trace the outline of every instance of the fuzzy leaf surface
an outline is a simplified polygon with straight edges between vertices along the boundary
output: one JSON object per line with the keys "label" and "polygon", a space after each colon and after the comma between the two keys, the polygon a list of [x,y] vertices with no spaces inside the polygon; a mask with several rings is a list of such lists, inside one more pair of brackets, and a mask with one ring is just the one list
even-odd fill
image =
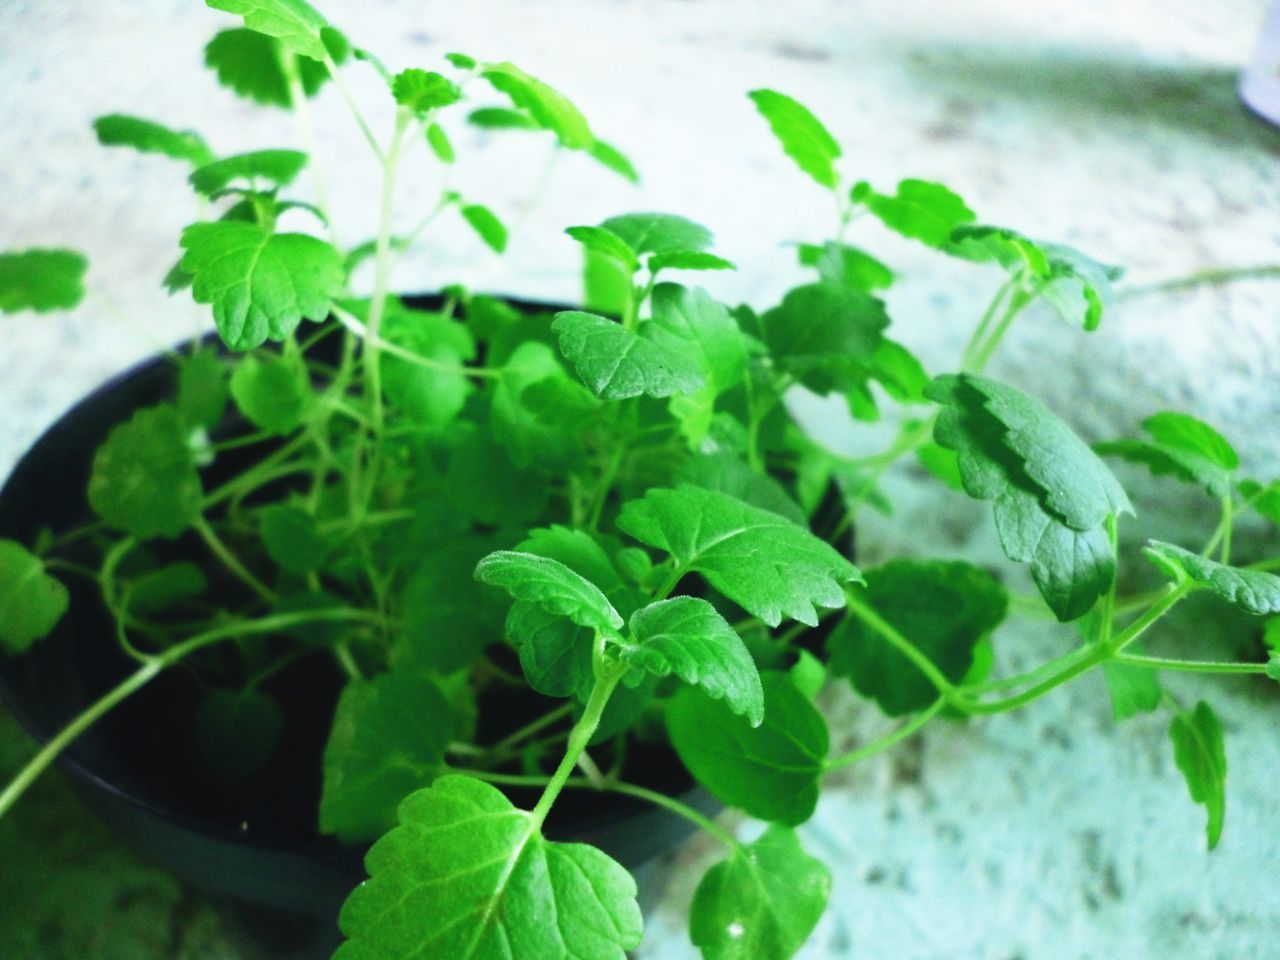
{"label": "fuzzy leaf surface", "polygon": [[1225,565],[1177,546],[1152,539],[1144,549],[1149,558],[1167,573],[1181,573],[1192,580],[1204,584],[1216,595],[1249,614],[1263,615],[1280,613],[1280,576],[1270,573]]}
{"label": "fuzzy leaf surface", "polygon": [[340,927],[349,940],[340,947],[333,960],[419,960],[428,956],[459,960],[511,960],[518,957],[545,960],[620,960],[641,941],[642,927],[634,880],[620,865],[592,846],[545,841],[530,813],[515,808],[497,788],[465,776],[450,775],[409,796],[399,808],[399,825],[375,844],[365,860],[371,879],[356,889],[341,910]]}
{"label": "fuzzy leaf surface", "polygon": [[658,398],[697,391],[705,382],[705,376],[691,358],[661,342],[634,332],[607,318],[579,311],[565,311],[557,314],[551,329],[557,334],[561,351],[594,394],[602,399],[620,399],[644,395]]}
{"label": "fuzzy leaf surface", "polygon": [[561,562],[535,554],[515,551],[495,551],[481,560],[475,571],[476,578],[482,582],[503,588],[516,599],[535,603],[549,612],[565,617],[581,626],[609,634],[616,633],[625,622],[598,586],[592,583]]}

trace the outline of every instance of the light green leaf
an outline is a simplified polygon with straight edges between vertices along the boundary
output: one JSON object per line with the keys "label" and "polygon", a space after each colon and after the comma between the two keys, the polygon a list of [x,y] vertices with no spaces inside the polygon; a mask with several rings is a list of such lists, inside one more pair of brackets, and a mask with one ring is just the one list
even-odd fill
{"label": "light green leaf", "polygon": [[57,579],[47,573],[41,560],[32,554],[20,542],[0,538],[0,648],[11,654],[23,653],[53,630],[67,610],[69,597],[66,587]]}
{"label": "light green leaf", "polygon": [[824,720],[806,696],[798,690],[786,674],[766,671],[761,677],[764,700],[764,723],[753,728],[746,719],[734,715],[725,704],[710,699],[698,690],[682,689],[667,703],[667,725],[674,748],[695,778],[726,804],[737,807],[760,819],[794,825],[807,821],[815,809],[830,740]]}
{"label": "light green leaf", "polygon": [[227,783],[239,783],[265,765],[278,745],[284,722],[283,713],[279,703],[271,696],[259,690],[234,691],[225,689],[214,689],[205,694],[196,710],[195,721],[196,742],[204,762],[217,776]]}
{"label": "light green leaf", "polygon": [[392,93],[396,102],[420,117],[433,110],[451,105],[462,99],[462,92],[456,84],[439,73],[412,68],[397,73],[392,82]]}
{"label": "light green leaf", "polygon": [[502,960],[548,958],[567,960],[620,960],[641,942],[642,926],[634,881],[623,868],[593,846],[549,842],[542,837],[538,820],[514,806],[498,789],[469,777],[451,775],[408,797],[399,809],[399,825],[375,844],[365,860],[371,879],[356,889],[341,910],[340,927],[349,940],[340,947],[333,960]]}
{"label": "light green leaf", "polygon": [[637,171],[629,159],[614,146],[596,138],[586,150],[588,155],[607,168],[633,183],[638,183],[640,178]]}
{"label": "light green leaf", "polygon": [[636,611],[629,621],[630,635],[620,647],[621,659],[635,667],[659,677],[673,674],[711,698],[723,701],[733,714],[744,716],[754,728],[763,721],[763,694],[756,665],[739,635],[710,603],[698,598],[683,596],[659,601]]}
{"label": "light green leaf", "polygon": [[129,147],[144,153],[155,153],[191,163],[195,167],[201,167],[215,160],[215,156],[203,139],[195,131],[186,130],[178,131],[136,116],[121,114],[111,114],[98,117],[93,124],[99,143],[108,146],[120,146]]}
{"label": "light green leaf", "polygon": [[534,554],[514,551],[495,551],[480,561],[475,570],[475,577],[482,582],[503,588],[516,599],[536,603],[549,612],[563,616],[582,626],[607,634],[615,634],[623,625],[624,621],[599,587],[584,578],[561,562]]}
{"label": "light green leaf", "polygon": [[1039,278],[1047,277],[1050,272],[1049,259],[1039,244],[1011,229],[987,225],[963,224],[952,230],[950,252],[964,258],[979,262],[995,262],[1013,275],[1027,274]]}
{"label": "light green leaf", "polygon": [[596,396],[606,399],[622,399],[644,394],[657,398],[696,391],[705,383],[705,376],[690,358],[661,344],[627,329],[617,322],[592,314],[576,311],[565,311],[557,314],[551,329],[558,335],[561,352],[572,364],[580,377]]}
{"label": "light green leaf", "polygon": [[846,286],[859,292],[868,293],[889,287],[893,282],[894,274],[888,267],[861,249],[848,245],[829,241],[826,245],[799,244],[797,250],[798,258],[801,265],[816,267],[823,282]]}
{"label": "light green leaf", "polygon": [[635,252],[620,237],[603,227],[591,226],[574,226],[566,229],[566,234],[590,250],[615,260],[632,273],[638,269],[639,263]]}
{"label": "light green leaf", "polygon": [[305,153],[292,150],[273,149],[257,151],[231,156],[205,164],[192,172],[189,179],[194,188],[204,196],[212,196],[238,180],[245,181],[248,186],[261,181],[266,181],[277,186],[285,186],[292,182],[306,165],[308,157]]}
{"label": "light green leaf", "polygon": [[[951,683],[959,683],[971,669],[976,645],[1002,622],[1007,612],[1008,598],[1004,587],[987,572],[963,562],[902,559],[865,571],[866,588],[854,588],[860,599],[915,645]],[[827,639],[832,672],[847,676],[860,693],[876,700],[887,715],[900,716],[925,709],[938,698],[939,692],[920,669],[878,632],[853,614],[845,617]]]}
{"label": "light green leaf", "polygon": [[952,233],[958,226],[974,221],[976,216],[959,196],[941,184],[914,179],[907,179],[900,182],[894,195],[879,194],[865,182],[858,183],[852,190],[851,199],[856,203],[861,203],[886,226],[904,236],[915,239],[935,248],[944,249],[950,245]]}
{"label": "light green leaf", "polygon": [[647,266],[651,275],[656,275],[660,271],[666,269],[693,270],[701,271],[712,270],[736,270],[736,266],[729,261],[716,255],[703,251],[675,251],[668,253],[651,255],[647,262]]}
{"label": "light green leaf", "polygon": [[601,226],[619,237],[638,255],[648,253],[661,255],[691,251],[703,251],[713,243],[713,236],[707,228],[677,215],[658,213],[637,213],[612,217],[604,221]]}
{"label": "light green leaf", "polygon": [[887,338],[881,338],[870,359],[870,376],[881,384],[887,394],[900,403],[923,403],[928,402],[924,392],[931,379],[918,358],[903,345]]}
{"label": "light green leaf", "polygon": [[322,34],[328,25],[324,17],[303,0],[205,0],[209,7],[243,17],[245,27],[278,40],[285,50],[322,62],[328,54]]}
{"label": "light green leaf", "polygon": [[478,204],[466,204],[459,208],[462,216],[480,238],[489,248],[498,253],[504,252],[507,244],[508,232],[505,226],[489,208]]}
{"label": "light green leaf", "polygon": [[1256,481],[1246,480],[1239,483],[1239,492],[1246,500],[1251,508],[1274,524],[1280,525],[1280,480],[1274,481],[1265,487]]}
{"label": "light green leaf", "polygon": [[774,824],[757,841],[740,849],[708,870],[695,892],[690,911],[690,938],[705,960],[788,960],[800,950],[823,914],[831,892],[832,878],[826,866],[806,853],[793,829]]}
{"label": "light green leaf", "polygon": [[1234,448],[1214,429],[1200,420],[1183,413],[1167,411],[1155,414],[1143,421],[1144,430],[1151,436],[1151,440],[1122,440],[1094,445],[1100,454],[1119,456],[1128,461],[1143,464],[1155,475],[1172,475],[1184,482],[1201,485],[1211,496],[1222,498],[1230,493],[1239,460]]}
{"label": "light green leaf", "polygon": [[1109,660],[1103,662],[1103,672],[1111,701],[1113,718],[1119,722],[1142,713],[1154,712],[1160,705],[1163,693],[1156,671],[1143,667]]}
{"label": "light green leaf", "polygon": [[818,622],[817,607],[842,607],[845,601],[843,583],[862,579],[856,567],[812,533],[773,512],[760,509],[722,493],[683,484],[675,489],[651,489],[643,498],[624,505],[616,526],[639,541],[670,552],[680,572],[700,572],[719,592],[771,626],[777,626],[785,615],[813,627]]}
{"label": "light green leaf", "polygon": [[260,529],[263,545],[272,560],[283,569],[293,573],[304,574],[317,570],[322,566],[331,548],[331,544],[320,532],[314,516],[298,506],[287,504],[272,504],[263,508],[260,515]]}
{"label": "light green leaf", "polygon": [[571,149],[590,149],[595,139],[584,116],[563,94],[510,63],[485,65],[479,74],[495,88],[509,97],[515,106],[525,111],[544,129],[552,131],[562,145]]}
{"label": "light green leaf", "polygon": [[168,405],[138,409],[127,422],[115,426],[95,453],[88,488],[89,503],[108,525],[142,539],[154,537],[175,538],[200,516],[203,491],[188,441],[188,430],[176,408]]}
{"label": "light green leaf", "polygon": [[84,278],[88,265],[87,259],[78,252],[62,249],[30,249],[23,251],[0,253],[0,312],[13,313],[28,309],[37,312],[71,309],[79,304],[85,293]]}
{"label": "light green leaf", "polygon": [[444,129],[437,123],[433,123],[428,126],[425,134],[427,142],[432,151],[441,162],[447,164],[453,164],[456,158],[456,154],[452,144]]}
{"label": "light green leaf", "polygon": [[743,378],[748,360],[745,338],[727,308],[701,289],[690,289],[674,283],[660,283],[652,290],[652,320],[645,326],[646,334],[650,339],[672,350],[700,357],[711,393],[718,395],[736,386]]}
{"label": "light green leaf", "polygon": [[1201,700],[1191,712],[1179,712],[1170,724],[1169,736],[1173,746],[1175,762],[1185,778],[1192,800],[1207,808],[1207,844],[1209,851],[1215,848],[1221,836],[1225,812],[1225,781],[1227,766],[1222,731],[1218,719],[1208,703]]}
{"label": "light green leaf", "polygon": [[477,66],[477,62],[475,58],[468,55],[456,52],[449,52],[444,55],[446,60],[457,69],[462,70],[472,70]]}
{"label": "light green leaf", "polygon": [[688,483],[704,489],[719,491],[753,506],[773,512],[803,527],[808,524],[803,510],[772,476],[754,471],[733,452],[724,452],[690,457],[676,472],[675,479],[681,483]]}
{"label": "light green leaf", "polygon": [[[282,52],[279,43],[270,36],[245,28],[234,28],[219,32],[205,48],[204,57],[206,65],[215,71],[220,84],[242,97],[264,105],[272,105],[288,109],[293,106],[287,79],[281,67],[281,57],[289,55]],[[303,91],[308,96],[313,96],[329,78],[328,69],[324,64],[308,57],[299,57],[296,62]],[[334,56],[336,63],[345,58]]]}
{"label": "light green leaf", "polygon": [[476,356],[475,341],[465,325],[438,314],[410,309],[394,298],[386,303],[381,332],[383,338],[423,358],[442,365],[438,367],[424,366],[394,355],[383,355],[383,389],[397,414],[405,416],[415,424],[431,431],[441,431],[454,422],[474,388],[462,368]]}
{"label": "light green leaf", "polygon": [[282,435],[290,433],[302,424],[310,413],[315,397],[305,369],[301,364],[287,357],[274,354],[250,354],[241,358],[235,367],[230,382],[230,391],[238,409],[254,425],[271,434]]}
{"label": "light green leaf", "polygon": [[183,231],[181,243],[186,252],[181,260],[182,268],[194,275],[193,296],[197,302],[212,305],[215,322],[224,341],[232,350],[247,350],[269,339],[285,340],[304,318],[320,323],[328,316],[332,300],[344,290],[346,279],[342,256],[331,245],[304,234],[274,234],[255,224],[235,222],[195,223]]}
{"label": "light green leaf", "polygon": [[177,405],[182,417],[189,425],[210,428],[218,424],[224,414],[229,395],[229,387],[226,371],[215,350],[203,349],[198,352],[182,359],[179,374]]}
{"label": "light green leaf", "polygon": [[435,683],[425,677],[389,671],[367,680],[349,680],[341,695],[323,757],[324,778],[319,815],[320,830],[351,844],[378,838],[394,825],[397,806],[412,792],[429,785],[445,770],[444,751],[454,734],[454,721],[449,704]]}
{"label": "light green leaf", "polygon": [[758,89],[749,94],[759,111],[763,115],[785,151],[805,173],[821,185],[834,191],[837,187],[840,179],[833,163],[841,156],[840,146],[823,125],[808,109],[792,98],[772,90]]}
{"label": "light green leaf", "polygon": [[478,108],[469,114],[467,119],[469,123],[481,129],[501,129],[534,130],[539,129],[539,124],[528,114],[518,110],[497,107]]}
{"label": "light green leaf", "polygon": [[796,661],[786,673],[797,688],[811,700],[816,700],[826,683],[827,677],[827,666],[807,650],[799,649]]}
{"label": "light green leaf", "polygon": [[916,449],[916,455],[921,465],[932,475],[954,490],[964,493],[964,486],[958,464],[958,459],[954,450],[947,449],[934,442],[930,442]]}
{"label": "light green leaf", "polygon": [[1204,584],[1216,595],[1249,614],[1263,615],[1280,613],[1280,576],[1266,572],[1228,566],[1168,543],[1151,539],[1143,552],[1166,573],[1179,579],[1185,576],[1198,583]]}

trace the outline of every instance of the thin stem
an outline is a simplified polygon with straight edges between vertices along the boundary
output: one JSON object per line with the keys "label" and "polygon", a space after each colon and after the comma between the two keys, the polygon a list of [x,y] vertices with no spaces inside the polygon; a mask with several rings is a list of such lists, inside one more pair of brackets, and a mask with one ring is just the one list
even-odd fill
{"label": "thin stem", "polygon": [[1184,660],[1125,654],[1117,654],[1113,660],[1118,663],[1158,670],[1219,674],[1265,674],[1268,665],[1262,663],[1254,663]]}
{"label": "thin stem", "polygon": [[533,721],[518,729],[488,749],[495,752],[506,751],[521,741],[530,737],[566,717],[571,715],[573,711],[573,703],[566,703],[544,714]]}
{"label": "thin stem", "polygon": [[947,705],[946,697],[940,697],[932,705],[892,731],[852,751],[826,761],[824,766],[826,771],[836,770],[856,763],[876,755],[917,733]]}
{"label": "thin stem", "polygon": [[1078,660],[1072,661],[1040,683],[1017,695],[999,700],[983,702],[962,701],[955,705],[965,712],[972,714],[989,714],[1005,712],[1021,707],[1093,668],[1107,659],[1112,655],[1102,647],[1090,646],[1086,656]]}
{"label": "thin stem", "polygon": [[274,604],[275,594],[249,571],[221,540],[202,515],[193,524],[194,529],[211,551],[228,570],[245,584],[265,602]]}
{"label": "thin stem", "polygon": [[334,222],[324,171],[319,155],[318,141],[306,94],[301,81],[296,56],[280,47],[279,52],[280,64],[288,85],[290,99],[309,158],[317,205],[324,215],[332,243],[336,247],[342,247]]}
{"label": "thin stem", "polygon": [[380,350],[412,364],[436,371],[447,372],[482,379],[499,379],[504,375],[501,368],[472,367],[446,363],[422,356],[384,339],[374,337],[368,327],[362,323],[353,315],[335,305],[333,313],[340,323],[355,335],[366,342],[375,342]]}
{"label": "thin stem", "polygon": [[[1097,643],[1105,649],[1109,646],[1113,629],[1114,613],[1118,578],[1113,571],[1108,589],[1102,600],[1100,607]],[[1118,552],[1118,522],[1115,514],[1110,514],[1106,519],[1106,531],[1112,558],[1116,557]]]}
{"label": "thin stem", "polygon": [[1011,294],[1003,314],[984,344],[975,350],[971,363],[966,372],[980,373],[992,357],[1012,323],[1020,313],[1034,298],[1034,294],[1016,288]]}
{"label": "thin stem", "polygon": [[1122,290],[1119,295],[1119,299],[1126,300],[1150,295],[1178,292],[1202,286],[1216,286],[1246,279],[1271,279],[1280,278],[1280,265],[1268,264],[1240,267],[1222,267],[1205,269],[1185,276],[1138,287],[1132,287]]}
{"label": "thin stem", "polygon": [[987,332],[997,312],[1015,285],[1015,281],[1011,279],[1000,286],[971,335],[962,353],[961,371],[972,372],[972,363],[979,344]]}
{"label": "thin stem", "polygon": [[606,784],[605,790],[636,798],[666,809],[688,820],[735,851],[741,849],[741,844],[726,830],[710,818],[679,801],[658,792],[636,785],[616,782]]}
{"label": "thin stem", "polygon": [[355,120],[363,136],[380,163],[385,163],[385,155],[380,145],[373,134],[350,92],[342,79],[339,69],[330,56],[326,53],[323,61],[336,88],[347,105]]}
{"label": "thin stem", "polygon": [[1231,494],[1227,493],[1221,499],[1222,519],[1222,527],[1223,531],[1221,545],[1220,562],[1225,565],[1230,563],[1232,544],[1232,535],[1234,502]]}
{"label": "thin stem", "polygon": [[954,698],[956,688],[941,672],[936,665],[896,628],[881,617],[879,613],[866,603],[851,590],[846,590],[846,601],[849,612],[861,620],[878,633],[917,667],[935,687],[946,701]]}
{"label": "thin stem", "polygon": [[1118,654],[1138,638],[1153,624],[1163,616],[1174,606],[1199,586],[1193,581],[1188,580],[1178,585],[1167,588],[1166,593],[1150,607],[1136,620],[1112,640],[1111,648],[1112,652]]}

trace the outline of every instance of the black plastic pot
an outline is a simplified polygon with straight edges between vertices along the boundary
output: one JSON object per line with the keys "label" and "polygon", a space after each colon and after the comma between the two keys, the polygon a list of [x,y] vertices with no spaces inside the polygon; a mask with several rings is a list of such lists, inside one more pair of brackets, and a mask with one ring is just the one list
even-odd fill
{"label": "black plastic pot", "polygon": [[[264,908],[315,917],[323,944],[335,935],[334,919],[344,897],[364,878],[363,850],[343,846],[316,831],[322,752],[343,678],[326,658],[309,657],[273,677],[266,688],[283,704],[286,724],[271,764],[238,785],[227,785],[205,767],[194,744],[194,712],[202,689],[197,678],[179,666],[168,670],[85,732],[59,759],[89,807],[142,854],[211,893]],[[22,458],[0,492],[0,536],[31,544],[42,527],[61,532],[92,519],[85,493],[93,455],[112,427],[128,418],[135,409],[174,397],[176,366],[159,356],[101,386],[53,425]],[[86,706],[137,667],[119,649],[111,622],[91,581],[67,575],[72,606],[54,633],[21,657],[0,659],[0,696],[35,739],[45,742]],[[631,798],[566,791],[546,825],[551,837],[592,842],[635,871],[683,841],[693,830],[685,820]],[[628,768],[641,771],[643,781],[707,812],[716,809],[715,801],[695,784],[668,748],[647,747],[633,753]],[[157,546],[175,558],[204,550],[192,536]],[[530,695],[530,702],[512,704],[512,728],[547,703]],[[440,306],[437,298],[417,298],[412,305],[428,309]],[[530,793],[511,791],[516,803],[530,803]],[[523,309],[550,309],[537,304],[515,304]]]}

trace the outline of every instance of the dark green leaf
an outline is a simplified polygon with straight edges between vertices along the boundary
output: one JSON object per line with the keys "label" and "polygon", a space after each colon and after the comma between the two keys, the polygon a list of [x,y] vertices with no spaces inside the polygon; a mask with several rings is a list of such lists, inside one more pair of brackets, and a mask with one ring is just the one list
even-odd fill
{"label": "dark green leaf", "polygon": [[452,144],[444,129],[437,123],[433,123],[426,129],[426,140],[432,151],[442,163],[451,164],[455,161],[456,155]]}
{"label": "dark green leaf", "polygon": [[840,181],[834,164],[841,154],[840,146],[822,124],[807,108],[788,96],[768,89],[758,89],[748,94],[767,121],[785,151],[801,169],[822,186],[835,191]]}
{"label": "dark green leaf", "polygon": [[829,242],[823,245],[800,244],[797,249],[799,261],[802,265],[816,267],[822,280],[827,283],[842,285],[861,292],[870,293],[890,286],[894,278],[892,271],[878,260],[859,248],[834,242]]}
{"label": "dark green leaf", "polygon": [[278,745],[284,721],[283,712],[278,702],[268,694],[256,690],[238,691],[215,689],[205,695],[196,710],[195,725],[197,745],[206,764],[218,777],[229,783],[238,783],[265,765]]}
{"label": "dark green leaf", "polygon": [[881,300],[844,286],[820,282],[795,288],[786,294],[781,304],[760,316],[762,332],[770,353],[780,368],[793,375],[812,390],[821,394],[846,391],[865,383],[871,374],[871,366],[889,319]]}
{"label": "dark green leaf", "polygon": [[489,208],[478,204],[467,204],[459,208],[462,216],[480,238],[489,248],[498,253],[504,252],[507,244],[508,234],[506,227]]}
{"label": "dark green leaf", "polygon": [[474,340],[464,325],[440,315],[409,309],[397,300],[389,300],[384,313],[381,332],[384,339],[440,366],[425,366],[394,355],[383,355],[383,389],[397,413],[408,418],[416,425],[431,431],[442,431],[455,421],[474,389],[463,368],[477,354]]}
{"label": "dark green leaf", "polygon": [[188,440],[188,430],[176,408],[167,404],[137,410],[128,421],[113,428],[95,454],[88,489],[89,503],[108,525],[142,539],[157,537],[174,538],[200,516],[203,492]]}
{"label": "dark green leaf", "polygon": [[201,167],[213,161],[215,156],[203,139],[195,131],[186,130],[178,131],[136,116],[121,114],[111,114],[96,118],[93,124],[99,143],[108,146],[125,146],[144,153],[155,153],[191,163],[195,167]]}
{"label": "dark green leaf", "polygon": [[695,391],[703,385],[705,377],[690,358],[604,317],[577,311],[557,313],[552,329],[558,335],[561,352],[571,362],[580,377],[596,396],[606,399],[622,399],[644,394],[657,398]]}
{"label": "dark green leaf", "polygon": [[205,349],[183,359],[179,373],[177,406],[184,419],[189,425],[210,428],[218,424],[224,414],[229,396],[229,386],[226,371],[215,350]]}
{"label": "dark green leaf", "polygon": [[515,106],[525,111],[544,129],[552,131],[563,146],[573,149],[590,149],[595,139],[585,118],[577,108],[561,93],[510,63],[485,65],[479,74],[495,88],[509,97]]}
{"label": "dark green leaf", "polygon": [[1165,572],[1178,579],[1185,577],[1205,585],[1216,595],[1252,615],[1280,614],[1280,577],[1270,573],[1229,566],[1171,544],[1151,540],[1144,550],[1148,557]]}
{"label": "dark green leaf", "polygon": [[506,635],[517,645],[522,669],[530,686],[543,695],[561,698],[574,697],[584,701],[595,682],[593,663],[593,631],[582,627],[529,601],[517,601],[510,607],[505,626]]}
{"label": "dark green leaf", "polygon": [[513,462],[520,466],[536,465],[549,470],[562,471],[580,463],[585,455],[581,439],[578,435],[565,432],[561,426],[544,422],[535,406],[524,399],[524,392],[536,384],[556,383],[586,392],[585,388],[570,378],[551,347],[543,342],[527,341],[516,348],[508,358],[493,398],[491,413],[493,434],[496,440],[504,445]]}
{"label": "dark green leaf", "polygon": [[1200,701],[1192,712],[1179,712],[1170,724],[1169,735],[1173,745],[1175,762],[1185,778],[1192,800],[1206,807],[1208,816],[1206,829],[1208,850],[1215,849],[1221,835],[1225,812],[1225,781],[1227,766],[1222,731],[1217,716],[1206,702]]}
{"label": "dark green leaf", "polygon": [[704,960],[788,960],[800,950],[823,914],[830,894],[832,878],[826,866],[806,853],[793,829],[774,824],[758,839],[709,869],[694,894],[689,920],[691,941],[701,950]]}
{"label": "dark green leaf", "polygon": [[[959,683],[971,669],[976,645],[1003,621],[1009,604],[1005,589],[989,574],[964,562],[897,560],[865,572],[866,589],[854,588],[860,599],[913,644],[950,682]],[[848,676],[860,693],[876,700],[887,715],[900,716],[924,709],[938,698],[939,692],[917,666],[874,629],[853,614],[844,618],[827,640],[832,672]]]}
{"label": "dark green leaf", "polygon": [[321,35],[328,25],[324,18],[304,0],[205,0],[209,7],[243,17],[246,28],[277,39],[285,50],[316,60],[325,60],[327,49]]}
{"label": "dark green leaf", "polygon": [[149,571],[131,580],[123,597],[123,606],[129,613],[143,616],[162,611],[203,594],[208,588],[207,578],[199,567],[188,561],[179,561]]}
{"label": "dark green leaf", "polygon": [[586,151],[588,155],[604,166],[613,171],[632,183],[638,183],[640,178],[638,173],[629,159],[615,147],[596,138]]}
{"label": "dark green leaf", "polygon": [[856,568],[830,546],[805,529],[772,512],[756,508],[725,494],[684,484],[675,489],[651,489],[644,498],[627,503],[618,518],[617,527],[641,542],[670,552],[681,572],[701,572],[718,591],[773,627],[786,615],[811,626],[818,624],[817,607],[843,607],[845,600],[843,583],[862,579]]}
{"label": "dark green leaf", "polygon": [[685,218],[675,215],[659,213],[636,213],[612,217],[604,221],[601,226],[619,237],[638,255],[648,253],[661,255],[691,251],[703,251],[713,243],[713,236],[708,229]]}
{"label": "dark green leaf", "polygon": [[69,601],[68,591],[60,581],[47,573],[41,560],[16,541],[0,538],[0,648],[11,654],[24,653],[36,641],[48,635],[66,612]]}
{"label": "dark green leaf", "polygon": [[712,700],[696,689],[681,689],[667,704],[667,723],[673,746],[690,772],[722,801],[760,819],[794,825],[807,821],[815,808],[829,743],[828,732],[821,715],[785,674],[766,672],[761,676],[764,696],[764,722],[754,729],[746,719],[735,716],[724,703]]}
{"label": "dark green leaf", "polygon": [[501,642],[505,600],[501,592],[476,581],[472,575],[476,563],[495,547],[496,538],[476,535],[460,535],[421,555],[417,567],[404,589],[401,599],[403,624],[401,637],[392,654],[393,663],[449,674],[470,666],[487,646]]}
{"label": "dark green leaf", "polygon": [[905,346],[887,338],[882,338],[876,346],[869,363],[870,376],[877,381],[892,398],[901,403],[926,403],[925,391],[931,379],[919,360]]}
{"label": "dark green leaf", "polygon": [[320,830],[351,843],[373,840],[394,825],[397,806],[412,792],[431,784],[445,769],[444,750],[453,737],[454,722],[450,706],[435,683],[424,677],[389,671],[366,681],[349,681],[339,699],[333,725],[324,753],[324,781],[319,814]]}
{"label": "dark green leaf", "polygon": [[197,223],[184,229],[181,242],[186,251],[180,265],[194,275],[193,296],[198,303],[212,304],[215,322],[225,343],[233,350],[245,350],[259,345],[267,339],[284,340],[304,318],[320,323],[328,316],[332,299],[342,293],[346,280],[343,258],[331,245],[304,234],[275,234],[256,224],[233,222]]}
{"label": "dark green leaf", "polygon": [[621,646],[621,658],[633,666],[659,677],[673,674],[711,698],[723,701],[733,714],[744,716],[754,728],[763,721],[763,694],[757,669],[741,638],[709,602],[686,596],[658,601],[637,611],[629,620],[630,636]]}
{"label": "dark green leaf", "polygon": [[471,778],[451,774],[407,798],[399,809],[399,825],[374,845],[365,862],[372,878],[356,889],[341,910],[340,927],[349,940],[340,947],[333,960],[502,960],[546,958],[581,960],[620,960],[641,942],[642,924],[634,881],[622,867],[592,846],[551,842],[542,838],[539,820],[514,806],[498,789]]}
{"label": "dark green leaf", "polygon": [[974,221],[975,215],[960,197],[941,184],[914,179],[907,179],[900,182],[894,195],[879,194],[863,181],[855,186],[850,197],[856,202],[862,204],[888,227],[901,235],[919,240],[932,247],[944,249],[950,244],[952,233],[958,226]]}
{"label": "dark green leaf", "polygon": [[320,532],[314,516],[300,507],[287,504],[273,504],[263,508],[260,517],[260,528],[263,544],[272,561],[283,569],[293,573],[304,574],[317,570],[322,566],[331,548],[331,544]]}
{"label": "dark green leaf", "polygon": [[37,312],[70,309],[78,305],[85,294],[84,278],[88,265],[87,259],[80,253],[62,249],[30,249],[25,251],[0,253],[0,312],[11,313],[29,309]]}
{"label": "dark green leaf", "polygon": [[[289,55],[281,51],[279,43],[267,35],[244,28],[234,28],[219,32],[205,48],[205,64],[216,72],[219,83],[241,96],[261,104],[292,108],[292,100],[286,76],[281,67],[281,57]],[[298,57],[297,62],[300,81],[305,95],[313,96],[330,77],[324,64],[308,57]],[[341,62],[343,58],[335,57],[335,61]]]}
{"label": "dark green leaf", "polygon": [[536,603],[548,611],[565,617],[582,626],[607,634],[615,634],[625,622],[599,588],[559,561],[529,553],[510,551],[495,551],[480,561],[475,570],[476,578],[482,582],[501,587],[517,599]]}
{"label": "dark green leaf", "polygon": [[399,72],[393,79],[392,91],[395,102],[421,117],[433,110],[451,105],[462,99],[462,93],[459,87],[441,74],[414,68]]}
{"label": "dark green leaf", "polygon": [[478,430],[463,436],[451,455],[446,475],[446,493],[450,503],[463,514],[483,524],[494,526],[518,526],[535,520],[545,510],[549,493],[547,481],[542,474],[514,466],[502,445],[496,443],[486,430]]}
{"label": "dark green leaf", "polygon": [[230,391],[238,409],[254,425],[269,433],[283,435],[290,433],[303,423],[310,411],[315,396],[304,367],[290,358],[274,354],[250,354],[241,358],[235,367],[230,382]]}

